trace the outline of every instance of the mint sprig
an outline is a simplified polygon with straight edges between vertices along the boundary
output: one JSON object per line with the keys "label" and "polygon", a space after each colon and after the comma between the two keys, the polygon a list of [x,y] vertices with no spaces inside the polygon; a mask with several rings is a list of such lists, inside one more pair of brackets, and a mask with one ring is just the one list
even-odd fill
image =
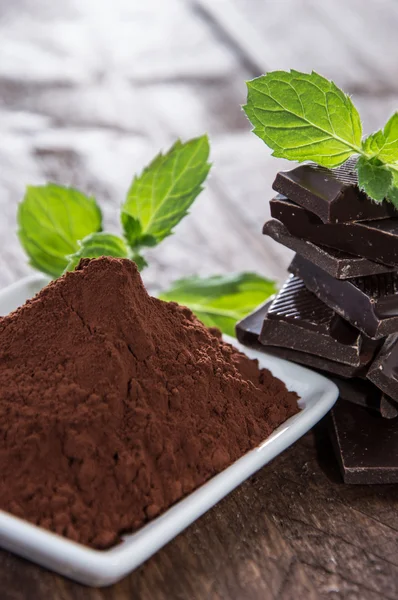
{"label": "mint sprig", "polygon": [[132,258],[141,270],[148,264],[142,254],[142,248],[155,246],[168,236],[187,213],[189,208],[202,189],[210,168],[208,136],[204,135],[184,143],[178,140],[165,154],[158,154],[139,176],[135,177],[120,210],[124,238],[118,238],[112,234],[91,237],[91,234],[102,231],[102,217],[100,208],[95,199],[77,190],[51,183],[44,186],[28,186],[25,196],[18,209],[18,235],[32,266],[53,277],[58,277],[66,270],[73,269],[78,258],[106,255]]}
{"label": "mint sprig", "polygon": [[75,189],[50,183],[43,186],[28,186],[23,201],[19,204],[17,218],[19,239],[33,267],[53,277],[60,276],[69,262],[68,256],[77,251],[79,246],[78,242],[89,234],[102,230],[102,216],[101,211],[94,198],[90,197]]}
{"label": "mint sprig", "polygon": [[361,143],[362,127],[359,115],[350,99],[331,82],[315,73],[309,75],[295,71],[288,72],[276,71],[248,82],[248,100],[244,110],[254,126],[254,131],[274,151],[272,155],[293,160],[310,160],[326,167],[334,167],[344,162],[355,152],[359,152]]}
{"label": "mint sprig", "polygon": [[[29,187],[18,211],[19,237],[32,266],[56,278],[66,271],[73,270],[82,258],[92,258],[107,256],[133,259],[140,270],[148,265],[143,254],[146,247],[155,247],[173,232],[175,226],[179,223],[203,188],[203,184],[209,172],[209,142],[206,135],[183,143],[178,141],[164,154],[159,154],[133,181],[121,209],[122,236],[102,231],[101,211],[95,200],[76,190],[52,184],[39,187]],[[251,273],[242,273],[237,275],[202,278],[194,277],[179,281],[161,295],[162,299],[175,301],[189,306],[204,323],[210,326],[218,326],[223,332],[233,335],[236,321],[243,317],[275,291],[275,283]]]}
{"label": "mint sprig", "polygon": [[209,142],[206,135],[189,141],[184,144],[178,140],[166,154],[158,154],[155,158],[143,171],[140,175],[135,177],[129,190],[125,201],[122,206],[121,219],[125,235],[131,248],[138,249],[144,246],[154,246],[171,234],[173,229],[186,214],[195,199],[203,189],[202,185],[210,171],[209,154]]}
{"label": "mint sprig", "polygon": [[370,197],[378,203],[385,199],[398,206],[398,113],[394,114],[383,129],[362,140],[362,126],[359,114],[349,96],[342,91],[332,82],[314,72],[307,74],[292,70],[288,72],[280,71],[271,72],[247,83],[248,93],[247,103],[243,108],[254,127],[254,131],[273,151],[273,155],[279,157],[300,162],[311,161],[324,167],[331,168],[341,165],[351,156],[357,155],[358,185]]}

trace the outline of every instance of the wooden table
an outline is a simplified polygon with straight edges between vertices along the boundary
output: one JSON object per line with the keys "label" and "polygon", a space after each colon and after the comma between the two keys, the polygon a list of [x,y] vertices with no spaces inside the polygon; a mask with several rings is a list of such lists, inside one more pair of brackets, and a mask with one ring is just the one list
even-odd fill
{"label": "wooden table", "polygon": [[[273,174],[286,163],[272,158],[263,143],[252,135],[240,107],[246,98],[244,81],[269,69],[293,67],[304,70],[316,69],[354,95],[367,131],[381,126],[398,104],[397,49],[398,4],[392,0],[335,0],[329,3],[312,0],[149,0],[145,2],[80,0],[52,3],[41,0],[0,0],[0,240],[0,286],[5,286],[30,272],[16,237],[16,207],[26,184],[53,180],[94,192],[103,207],[107,229],[118,231],[117,209],[133,175],[161,148],[166,148],[178,135],[184,139],[208,131],[212,140],[213,171],[206,190],[174,235],[149,254],[151,266],[143,273],[147,286],[154,292],[168,286],[172,279],[194,273],[202,275],[252,269],[282,282],[292,253],[261,236],[261,225],[267,217]],[[124,581],[106,590],[87,589],[5,552],[0,552],[0,600],[39,599],[258,599],[394,599],[398,597],[398,488],[394,486],[344,486],[322,425],[247,482]]]}

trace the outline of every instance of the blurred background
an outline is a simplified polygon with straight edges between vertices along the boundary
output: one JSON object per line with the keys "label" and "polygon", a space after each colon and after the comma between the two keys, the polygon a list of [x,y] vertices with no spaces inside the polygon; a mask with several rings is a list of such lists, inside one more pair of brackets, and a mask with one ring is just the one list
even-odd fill
{"label": "blurred background", "polygon": [[315,70],[334,81],[352,96],[363,118],[365,133],[381,126],[398,105],[398,3],[393,0],[274,0],[62,0],[0,0],[0,240],[0,283],[2,287],[31,272],[16,237],[16,208],[27,184],[37,184],[50,180],[79,187],[97,196],[105,214],[105,227],[118,231],[118,209],[133,176],[161,149],[165,149],[178,137],[184,139],[206,132],[211,136],[213,169],[207,186],[187,218],[167,241],[149,255],[151,265],[143,277],[153,292],[165,286],[179,276],[253,270],[282,281],[291,253],[260,234],[267,215],[274,173],[288,163],[271,158],[267,147],[250,132],[250,126],[239,106],[245,102],[245,81],[268,70],[294,68],[306,71]]}

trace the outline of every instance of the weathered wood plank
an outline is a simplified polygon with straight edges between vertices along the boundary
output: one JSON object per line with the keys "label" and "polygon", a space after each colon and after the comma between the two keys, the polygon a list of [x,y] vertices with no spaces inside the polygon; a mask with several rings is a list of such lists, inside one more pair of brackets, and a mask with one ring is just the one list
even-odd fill
{"label": "weathered wood plank", "polygon": [[[202,274],[248,269],[258,271],[281,280],[291,254],[259,234],[262,222],[267,216],[267,201],[271,194],[270,185],[279,163],[270,159],[264,146],[249,133],[249,127],[239,107],[245,96],[244,80],[246,75],[238,57],[231,57],[211,35],[207,24],[193,17],[182,3],[174,3],[173,7],[182,22],[188,22],[182,42],[195,57],[189,73],[177,62],[173,73],[152,69],[152,80],[133,80],[125,62],[114,57],[113,37],[104,37],[104,15],[96,23],[92,33],[100,50],[98,56],[106,55],[105,66],[112,58],[117,66],[110,79],[94,76],[99,65],[94,59],[78,67],[86,69],[84,77],[77,77],[75,71],[63,69],[62,41],[58,54],[54,32],[67,27],[60,14],[54,31],[46,31],[45,45],[55,44],[50,63],[41,66],[42,72],[29,72],[29,78],[17,69],[11,78],[7,61],[0,68],[0,85],[3,101],[0,111],[7,133],[0,143],[3,169],[0,175],[0,203],[3,213],[0,230],[7,252],[0,259],[0,272],[4,285],[29,272],[14,233],[16,203],[22,196],[25,184],[51,179],[95,192],[104,207],[106,225],[115,231],[118,226],[117,210],[134,172],[140,169],[161,146],[165,147],[177,136],[187,137],[208,130],[214,140],[214,172],[207,191],[202,195],[190,218],[177,229],[177,234],[151,255],[152,265],[145,275],[148,285],[154,290],[167,286],[172,279],[194,273]],[[394,96],[382,102],[365,97],[365,120],[380,125],[393,107]],[[84,29],[91,13],[88,8],[70,8],[69,21]],[[15,46],[21,29],[15,14],[10,19],[4,48]],[[143,28],[156,3],[152,2],[132,24],[134,12],[127,10],[128,23],[134,28]],[[173,35],[174,22],[164,15],[161,8],[157,28],[165,17],[167,35]],[[138,45],[137,61],[147,61],[148,46]],[[198,68],[193,49],[199,45],[206,47]],[[27,24],[33,25],[37,16],[33,12],[26,15]],[[163,48],[155,45],[153,51],[164,60]],[[71,65],[80,51],[79,46],[70,57]],[[193,35],[187,37],[192,22],[196,23]],[[31,44],[37,44],[36,33],[32,33]],[[63,81],[57,76],[65,70]],[[58,75],[53,61],[58,61]],[[164,40],[163,31],[157,43]]]}
{"label": "weathered wood plank", "polygon": [[336,0],[332,3],[319,2],[315,0],[284,0],[280,2],[260,2],[256,0],[234,0],[230,1],[195,0],[195,4],[200,7],[218,30],[220,35],[225,35],[236,42],[237,51],[252,65],[252,71],[258,73],[273,69],[295,69],[308,71],[313,69],[334,80],[348,91],[381,92],[398,94],[398,84],[392,75],[396,69],[395,31],[398,23],[398,11],[395,3],[390,1],[367,0],[369,2]]}
{"label": "weathered wood plank", "polygon": [[[342,598],[350,600],[379,600],[386,597],[380,591],[374,592],[363,588],[362,586],[345,579],[339,574],[330,572],[320,568],[316,568],[310,565],[302,564],[303,571],[316,589],[317,597],[320,600],[339,600]],[[292,600],[295,600],[295,596],[292,594]]]}
{"label": "weathered wood plank", "polygon": [[[178,136],[185,138],[208,131],[214,135],[248,127],[240,108],[245,76],[234,56],[211,36],[208,26],[191,12],[189,6],[177,0],[167,4],[154,0],[139,9],[119,0],[118,9],[97,13],[93,4],[66,4],[56,16],[43,5],[39,13],[28,4],[22,22],[18,13],[5,4],[0,55],[0,122],[4,124],[5,133],[0,142],[0,156],[3,167],[0,174],[0,235],[7,250],[0,258],[0,284],[5,285],[29,272],[15,235],[17,201],[22,197],[26,183],[41,183],[49,179],[95,193],[104,209],[106,228],[118,229],[118,209],[134,173],[140,170],[161,147],[165,148]],[[239,263],[227,264],[221,248],[215,251],[208,242],[212,234],[201,217],[201,211],[207,219],[206,201],[218,219],[219,206],[203,195],[199,204],[197,223],[191,219],[185,244],[191,248],[185,263],[181,259],[185,246],[177,236],[168,241],[164,251],[152,255],[152,268],[147,275],[148,285],[158,289],[178,276],[239,268]],[[80,45],[89,28],[89,49]],[[66,42],[71,46],[65,63]],[[70,37],[71,30],[78,40],[73,44]],[[26,59],[30,52],[32,61]]]}

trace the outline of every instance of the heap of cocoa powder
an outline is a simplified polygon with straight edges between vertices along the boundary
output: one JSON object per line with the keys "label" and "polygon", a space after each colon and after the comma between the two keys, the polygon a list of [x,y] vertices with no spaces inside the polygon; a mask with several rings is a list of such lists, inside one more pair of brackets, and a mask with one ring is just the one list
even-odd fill
{"label": "heap of cocoa powder", "polygon": [[32,300],[10,315],[0,319],[0,508],[71,539],[96,548],[105,548],[119,541],[121,533],[135,530],[229,465],[268,436],[274,428],[297,411],[297,395],[286,391],[284,384],[221,340],[217,332],[206,329],[187,308],[153,299],[146,292],[134,263],[120,259],[103,258],[82,261],[77,269],[49,285]]}

